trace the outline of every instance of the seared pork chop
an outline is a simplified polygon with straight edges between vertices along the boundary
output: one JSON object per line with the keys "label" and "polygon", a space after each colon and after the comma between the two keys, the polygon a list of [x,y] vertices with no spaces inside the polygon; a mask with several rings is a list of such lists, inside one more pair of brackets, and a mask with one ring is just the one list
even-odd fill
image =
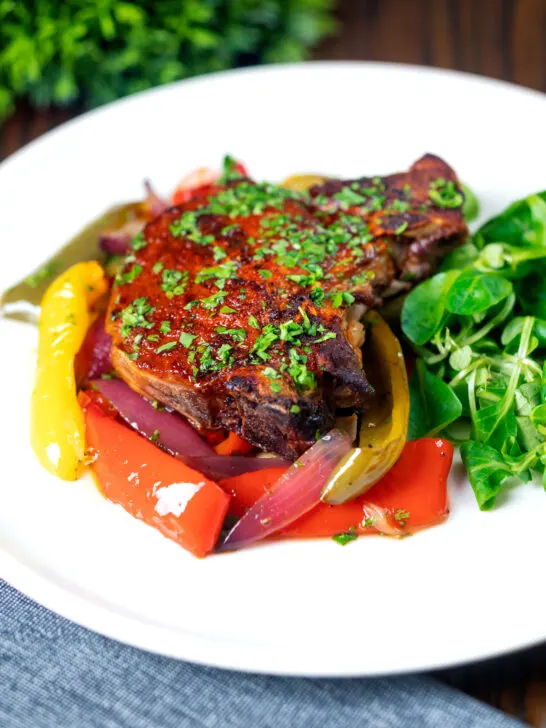
{"label": "seared pork chop", "polygon": [[[371,390],[362,365],[363,330],[359,320],[366,307],[377,305],[397,280],[407,286],[416,268],[415,259],[430,267],[434,264],[426,242],[421,256],[416,247],[420,228],[438,249],[461,241],[466,231],[460,208],[451,210],[454,225],[440,234],[446,209],[423,197],[423,176],[418,172],[414,191],[411,170],[400,184],[375,178],[364,193],[365,181],[328,183],[311,191],[312,198],[265,183],[257,184],[247,179],[235,179],[207,191],[206,195],[167,211],[148,224],[133,244],[133,251],[117,279],[111,295],[107,329],[113,337],[113,363],[118,372],[135,390],[184,414],[198,429],[221,428],[232,430],[260,448],[294,459],[333,425],[337,407],[362,406]],[[458,195],[454,174],[438,159],[444,178],[454,183]]]}

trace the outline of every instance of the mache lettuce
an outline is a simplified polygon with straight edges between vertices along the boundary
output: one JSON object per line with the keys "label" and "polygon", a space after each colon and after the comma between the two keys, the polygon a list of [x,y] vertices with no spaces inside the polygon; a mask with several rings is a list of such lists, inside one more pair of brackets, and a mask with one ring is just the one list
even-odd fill
{"label": "mache lettuce", "polygon": [[498,495],[510,480],[529,481],[535,472],[540,474],[546,487],[546,197],[545,190],[518,201],[480,227],[467,243],[447,256],[439,273],[414,289],[404,303],[401,320],[402,329],[418,357],[410,382],[411,404],[409,436],[415,438],[443,433],[461,445],[461,455],[479,506],[483,510],[493,508]]}

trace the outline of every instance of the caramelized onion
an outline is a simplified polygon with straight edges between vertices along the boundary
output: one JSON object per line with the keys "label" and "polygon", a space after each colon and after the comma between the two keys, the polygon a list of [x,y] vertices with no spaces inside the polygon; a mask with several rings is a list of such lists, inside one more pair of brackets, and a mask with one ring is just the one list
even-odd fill
{"label": "caramelized onion", "polygon": [[261,540],[287,526],[306,513],[319,503],[321,491],[334,469],[340,461],[351,449],[352,443],[350,436],[337,430],[333,430],[318,441],[307,451],[272,485],[271,490],[259,499],[234,526],[220,547],[221,551],[237,549]]}

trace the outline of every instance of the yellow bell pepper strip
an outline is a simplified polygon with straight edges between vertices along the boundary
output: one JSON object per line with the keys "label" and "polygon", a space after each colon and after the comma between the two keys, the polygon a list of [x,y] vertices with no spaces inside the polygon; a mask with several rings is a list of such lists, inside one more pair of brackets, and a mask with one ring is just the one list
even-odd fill
{"label": "yellow bell pepper strip", "polygon": [[41,301],[48,287],[54,279],[75,264],[84,261],[96,260],[100,263],[105,262],[107,255],[97,246],[97,240],[100,234],[108,230],[118,228],[130,221],[143,218],[143,203],[133,202],[113,207],[88,225],[35,271],[0,295],[0,315],[6,317],[32,324],[38,324]]}
{"label": "yellow bell pepper strip", "polygon": [[311,187],[325,182],[327,178],[316,175],[306,174],[302,175],[293,175],[285,179],[280,186],[297,192],[305,192]]}
{"label": "yellow bell pepper strip", "polygon": [[369,340],[364,349],[366,366],[376,390],[376,395],[371,408],[363,413],[360,429],[359,446],[350,451],[337,467],[322,493],[321,498],[324,502],[335,505],[344,503],[366,492],[389,471],[399,457],[406,441],[409,416],[409,391],[405,364],[399,341],[377,311],[367,314]]}
{"label": "yellow bell pepper strip", "polygon": [[31,443],[36,456],[45,469],[64,480],[76,480],[83,467],[85,448],[84,420],[77,399],[74,366],[74,359],[94,318],[93,307],[97,301],[107,290],[107,280],[100,265],[94,261],[74,265],[57,278],[48,288],[43,298],[39,323],[39,335],[37,373],[31,404]]}

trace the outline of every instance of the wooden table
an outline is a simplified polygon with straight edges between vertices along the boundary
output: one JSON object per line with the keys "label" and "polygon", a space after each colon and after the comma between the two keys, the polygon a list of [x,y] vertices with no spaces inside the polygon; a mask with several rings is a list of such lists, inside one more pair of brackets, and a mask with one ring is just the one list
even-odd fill
{"label": "wooden table", "polygon": [[[402,62],[453,68],[503,79],[546,91],[546,0],[344,0],[337,14],[340,22],[339,34],[325,42],[314,54],[318,59],[354,59]],[[535,726],[546,726],[546,645],[487,662],[436,673],[440,679]],[[24,144],[79,113],[83,109],[34,111],[22,103],[14,116],[0,130],[0,160],[8,156]],[[521,590],[522,604],[526,599],[539,598],[538,592],[513,585]],[[540,570],[540,554],[529,554],[535,559]]]}

